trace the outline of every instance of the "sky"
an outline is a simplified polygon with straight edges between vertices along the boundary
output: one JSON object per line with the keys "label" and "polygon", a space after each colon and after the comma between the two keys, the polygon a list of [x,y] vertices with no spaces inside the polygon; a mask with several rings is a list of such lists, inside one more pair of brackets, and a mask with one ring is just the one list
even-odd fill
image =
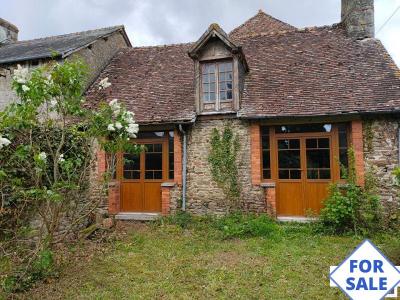
{"label": "sky", "polygon": [[[16,25],[20,31],[19,36],[21,40],[61,34],[123,24],[133,45],[137,46],[167,44],[194,41],[198,39],[211,23],[218,23],[227,32],[238,26],[251,17],[260,9],[277,18],[299,28],[313,26],[329,25],[340,21],[340,6],[341,0],[201,0],[0,0],[0,17],[9,21]],[[400,9],[382,29],[382,26],[400,5],[400,0],[375,0],[375,19],[376,37],[381,40],[398,65],[400,66]]]}

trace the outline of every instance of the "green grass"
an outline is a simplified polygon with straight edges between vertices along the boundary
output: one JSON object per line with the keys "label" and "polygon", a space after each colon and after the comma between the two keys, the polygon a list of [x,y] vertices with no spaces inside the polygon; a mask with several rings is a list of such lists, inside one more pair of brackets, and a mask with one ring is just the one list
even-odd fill
{"label": "green grass", "polygon": [[[256,237],[236,239],[225,239],[216,228],[201,222],[195,226],[191,226],[187,229],[174,225],[131,226],[126,229],[126,234],[113,243],[104,245],[109,249],[98,254],[94,254],[93,258],[72,263],[63,270],[59,279],[42,285],[18,297],[35,299],[211,299],[346,299],[338,289],[330,288],[328,276],[329,266],[339,264],[362,239],[355,237],[346,237],[314,235],[309,226],[301,225],[279,225],[275,233],[264,237]],[[397,237],[381,236],[372,240],[397,264],[400,264],[400,242]]]}

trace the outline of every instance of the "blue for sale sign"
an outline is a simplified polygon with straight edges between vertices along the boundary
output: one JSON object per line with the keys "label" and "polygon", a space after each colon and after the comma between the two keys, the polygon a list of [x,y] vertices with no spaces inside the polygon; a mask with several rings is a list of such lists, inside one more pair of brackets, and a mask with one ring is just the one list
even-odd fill
{"label": "blue for sale sign", "polygon": [[365,240],[338,266],[332,266],[330,274],[331,286],[339,287],[350,299],[359,300],[359,299],[372,300],[376,300],[395,295],[397,288],[400,284],[400,268],[393,265],[375,246],[371,241]]}

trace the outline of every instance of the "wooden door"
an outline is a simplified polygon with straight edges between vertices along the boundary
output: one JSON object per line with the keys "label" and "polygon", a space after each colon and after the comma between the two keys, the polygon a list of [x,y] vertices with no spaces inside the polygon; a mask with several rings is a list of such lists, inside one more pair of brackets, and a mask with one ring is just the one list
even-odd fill
{"label": "wooden door", "polygon": [[166,161],[167,149],[165,141],[162,140],[154,141],[146,141],[140,143],[145,145],[146,150],[138,155],[130,154],[124,154],[122,158],[121,191],[121,212],[161,212],[161,183],[167,178]]}
{"label": "wooden door", "polygon": [[331,137],[327,136],[322,136],[318,137],[308,137],[304,139],[305,141],[305,167],[306,169],[304,183],[304,205],[307,212],[315,214],[318,214],[323,206],[323,201],[328,195],[328,188],[333,176],[332,169],[333,162],[332,161],[332,153],[331,149],[332,145]]}
{"label": "wooden door", "polygon": [[318,214],[328,193],[328,187],[333,178],[332,165],[332,139],[329,134],[303,135],[294,134],[276,138],[277,188],[277,213],[281,216],[304,216],[310,213],[314,213]]}
{"label": "wooden door", "polygon": [[280,199],[277,203],[277,211],[279,215],[288,216],[293,216],[302,215],[304,210],[303,181],[302,163],[301,138],[278,138],[276,143],[277,147],[277,168],[278,172],[277,189],[277,199]]}

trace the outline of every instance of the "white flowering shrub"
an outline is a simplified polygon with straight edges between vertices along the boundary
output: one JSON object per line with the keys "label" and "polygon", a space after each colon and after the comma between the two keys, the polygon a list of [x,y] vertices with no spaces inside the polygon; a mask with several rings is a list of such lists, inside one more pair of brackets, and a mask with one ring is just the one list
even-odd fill
{"label": "white flowering shrub", "polygon": [[[108,153],[110,158],[108,175],[112,175],[115,171],[117,153],[121,151],[128,152],[140,151],[133,141],[136,137],[139,128],[135,121],[133,113],[126,110],[125,106],[118,100],[101,103],[97,111],[85,108],[85,101],[82,95],[85,87],[86,66],[78,61],[67,61],[63,63],[53,63],[36,69],[31,72],[20,66],[14,72],[12,86],[20,100],[10,105],[0,114],[0,249],[9,250],[8,257],[14,257],[27,273],[20,272],[12,278],[11,283],[27,285],[25,278],[31,278],[29,271],[42,251],[52,251],[55,244],[65,241],[66,237],[76,234],[81,227],[86,225],[88,219],[99,205],[99,200],[91,200],[88,195],[90,171],[95,159],[94,139]],[[40,228],[29,229],[32,216],[40,216]],[[106,77],[99,84],[99,90],[110,88],[111,84]],[[1,243],[6,237],[12,241],[6,248]],[[36,238],[29,243],[18,243],[32,238]],[[111,176],[105,176],[105,180],[109,180]]]}

